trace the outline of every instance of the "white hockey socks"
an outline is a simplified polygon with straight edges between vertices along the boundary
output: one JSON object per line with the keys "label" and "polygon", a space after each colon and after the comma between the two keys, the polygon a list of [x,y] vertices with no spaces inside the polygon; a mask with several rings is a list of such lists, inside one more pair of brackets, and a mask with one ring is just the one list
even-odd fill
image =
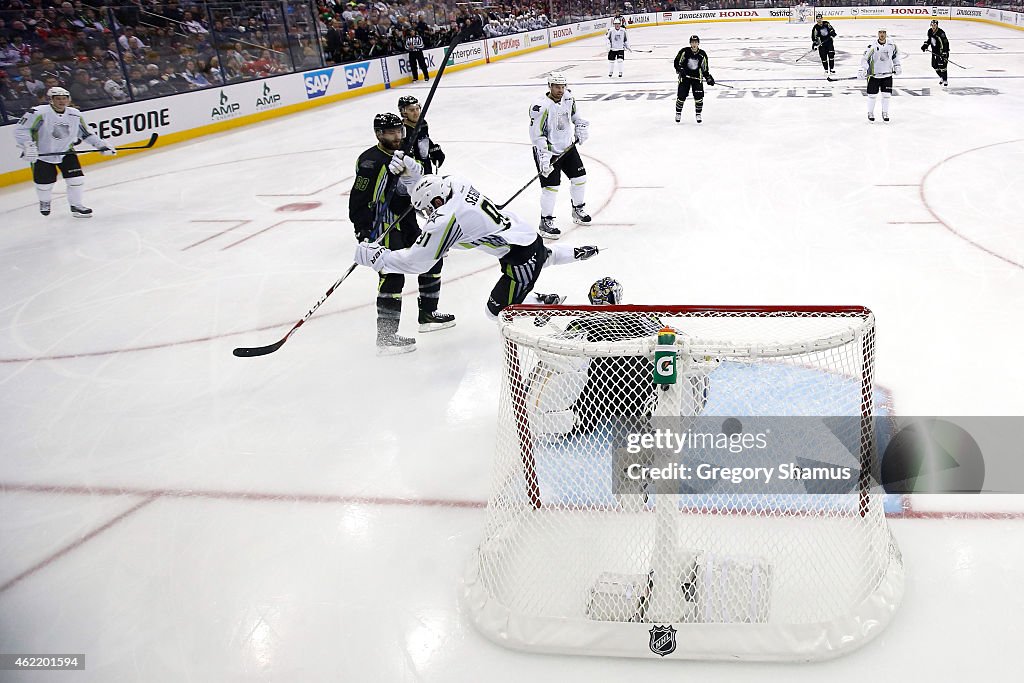
{"label": "white hockey socks", "polygon": [[35,188],[38,200],[41,202],[50,202],[51,200],[54,183],[48,184],[36,184]]}
{"label": "white hockey socks", "polygon": [[617,66],[618,74],[621,78],[622,77],[624,65],[624,60],[617,58],[615,61],[615,65]]}
{"label": "white hockey socks", "polygon": [[541,202],[541,216],[549,217],[553,217],[555,205],[559,188],[558,186],[542,187]]}
{"label": "white hockey socks", "polygon": [[889,108],[889,102],[891,97],[891,93],[885,92],[881,92],[881,110],[883,116],[887,116]]}
{"label": "white hockey socks", "polygon": [[586,176],[585,174],[571,180],[570,187],[570,196],[573,206],[578,206],[585,203],[585,196]]}
{"label": "white hockey socks", "polygon": [[617,60],[609,60],[609,77],[613,76],[615,64]]}
{"label": "white hockey socks", "polygon": [[84,179],[80,177],[70,179],[66,180],[68,201],[69,205],[79,207],[84,205]]}
{"label": "white hockey socks", "polygon": [[874,112],[877,95],[870,94],[867,96],[868,106],[868,112],[869,116],[873,116]]}

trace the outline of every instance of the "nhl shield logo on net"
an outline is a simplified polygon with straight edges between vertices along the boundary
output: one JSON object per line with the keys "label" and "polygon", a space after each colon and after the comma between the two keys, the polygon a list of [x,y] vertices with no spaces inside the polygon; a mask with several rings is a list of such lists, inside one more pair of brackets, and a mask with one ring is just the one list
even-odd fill
{"label": "nhl shield logo on net", "polygon": [[676,647],[676,630],[672,625],[664,626],[655,625],[650,630],[650,641],[649,645],[652,652],[663,657],[675,651]]}

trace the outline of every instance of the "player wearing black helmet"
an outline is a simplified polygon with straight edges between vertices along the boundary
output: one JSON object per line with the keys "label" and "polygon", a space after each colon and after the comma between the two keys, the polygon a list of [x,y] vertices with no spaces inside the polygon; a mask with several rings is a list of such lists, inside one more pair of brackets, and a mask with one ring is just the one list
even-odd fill
{"label": "player wearing black helmet", "polygon": [[[424,174],[434,173],[444,163],[445,155],[440,146],[430,139],[428,124],[424,119],[414,141],[410,142],[408,146],[412,154],[422,165]],[[421,107],[418,99],[414,96],[408,95],[399,98],[398,107],[405,129],[405,138],[412,138],[420,119]]]}
{"label": "player wearing black helmet", "polygon": [[[358,242],[376,241],[392,223],[410,207],[409,189],[423,174],[422,166],[413,155],[402,153],[405,126],[397,114],[389,112],[376,115],[373,123],[377,144],[362,153],[356,162],[355,179],[349,198],[349,214]],[[377,296],[377,347],[379,356],[415,351],[415,340],[397,334],[401,313],[401,299],[405,278],[400,272],[380,275]],[[427,272],[419,275],[419,328],[422,333],[455,326],[454,316],[437,312],[440,289],[440,273],[443,261],[439,261]],[[386,233],[380,243],[389,249],[396,250],[411,246],[421,234],[414,211],[410,210],[401,221]]]}

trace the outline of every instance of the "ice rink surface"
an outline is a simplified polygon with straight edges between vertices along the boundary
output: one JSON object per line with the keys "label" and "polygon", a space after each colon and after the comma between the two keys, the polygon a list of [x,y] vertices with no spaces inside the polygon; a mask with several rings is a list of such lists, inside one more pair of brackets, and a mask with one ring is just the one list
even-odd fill
{"label": "ice rink surface", "polygon": [[[277,341],[348,267],[355,244],[346,206],[357,154],[374,143],[371,119],[405,94],[427,95],[418,83],[86,168],[90,222],[70,218],[59,180],[53,216],[40,217],[30,184],[0,190],[3,293],[0,303],[0,652],[86,653],[87,672],[0,675],[2,681],[203,682],[437,681],[808,680],[862,681],[866,675],[921,680],[1009,679],[1017,668],[1018,616],[1024,609],[1024,505],[1004,495],[956,502],[967,518],[953,518],[951,500],[915,499],[916,514],[891,519],[907,565],[907,594],[894,622],[878,639],[846,658],[816,665],[687,664],[521,654],[493,645],[473,630],[456,598],[462,570],[480,538],[493,450],[502,348],[482,305],[499,272],[493,257],[460,251],[446,261],[440,309],[457,315],[457,328],[419,337],[417,353],[384,360],[374,356],[375,275],[360,268],[280,351],[264,358],[235,359],[230,350]],[[535,173],[529,149],[527,109],[552,69],[564,72],[593,133],[581,150],[588,172],[587,203],[595,225],[572,226],[566,184],[556,207],[564,244],[597,244],[605,251],[588,262],[546,270],[537,286],[583,304],[589,283],[606,274],[622,281],[628,302],[668,304],[852,304],[869,306],[878,318],[878,381],[900,415],[1024,415],[1024,366],[1017,348],[1024,333],[1024,132],[1024,33],[979,23],[944,21],[955,62],[944,90],[920,49],[927,22],[892,21],[885,26],[905,56],[888,123],[869,123],[860,81],[826,82],[813,59],[794,61],[809,48],[809,27],[770,22],[631,29],[633,45],[623,78],[608,79],[603,38],[598,37],[444,76],[427,117],[448,158],[443,171],[464,175],[496,202],[503,202]],[[696,32],[720,86],[707,88],[703,124],[695,124],[691,98],[678,125],[673,120],[675,52]],[[872,21],[837,21],[837,77],[851,77],[877,26]],[[539,189],[533,185],[510,208],[536,221]],[[415,287],[407,288],[402,332],[415,332]]]}

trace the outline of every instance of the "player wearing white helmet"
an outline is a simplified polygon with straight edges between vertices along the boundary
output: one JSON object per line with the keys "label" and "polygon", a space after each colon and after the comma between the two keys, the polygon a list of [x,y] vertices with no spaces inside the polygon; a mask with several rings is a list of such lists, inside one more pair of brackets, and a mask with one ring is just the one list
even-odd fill
{"label": "player wearing white helmet", "polygon": [[541,218],[539,229],[541,235],[549,239],[558,239],[562,232],[554,226],[554,208],[563,172],[570,180],[570,194],[573,221],[578,224],[590,224],[592,219],[585,209],[586,170],[577,147],[589,138],[589,122],[578,114],[575,100],[564,75],[553,71],[547,78],[548,92],[533,103],[530,108],[530,135],[536,164],[540,174],[541,194]]}
{"label": "player wearing white helmet", "polygon": [[356,264],[370,267],[381,273],[424,273],[453,249],[480,249],[498,258],[502,273],[491,292],[486,306],[488,316],[495,317],[508,305],[522,303],[533,288],[544,267],[589,259],[599,252],[596,246],[571,247],[560,245],[547,246],[533,228],[514,213],[501,211],[485,196],[467,181],[458,178],[425,175],[411,188],[410,197],[414,207],[428,218],[416,243],[406,249],[394,251],[377,244],[362,243],[358,245],[354,257]]}
{"label": "player wearing white helmet", "polygon": [[612,23],[612,27],[607,31],[606,36],[608,43],[609,78],[613,76],[614,67],[618,67],[618,76],[623,77],[624,52],[630,49],[628,37],[621,18],[615,18]]}
{"label": "player wearing white helmet", "polygon": [[884,121],[889,122],[889,103],[892,91],[893,75],[900,75],[902,71],[901,64],[901,54],[896,45],[887,39],[887,31],[879,28],[876,41],[869,45],[862,58],[859,74],[860,78],[867,78],[868,120],[873,123],[876,99],[881,91],[882,109],[882,117]]}
{"label": "player wearing white helmet", "polygon": [[84,174],[73,145],[84,140],[105,155],[115,155],[117,150],[89,130],[79,110],[70,106],[70,93],[62,87],[51,87],[47,92],[48,104],[33,107],[21,117],[15,129],[15,140],[22,151],[22,156],[31,166],[40,212],[44,216],[50,215],[52,191],[56,182],[58,169],[65,180],[71,213],[74,217],[89,218],[94,212],[84,204]]}

